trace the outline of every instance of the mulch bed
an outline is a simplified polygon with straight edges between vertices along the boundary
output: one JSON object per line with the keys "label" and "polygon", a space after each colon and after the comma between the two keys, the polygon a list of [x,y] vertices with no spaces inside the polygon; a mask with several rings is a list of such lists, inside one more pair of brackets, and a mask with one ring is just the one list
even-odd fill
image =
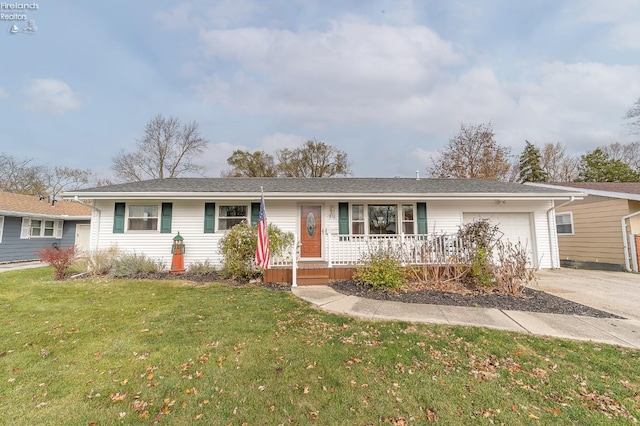
{"label": "mulch bed", "polygon": [[421,288],[414,291],[404,291],[393,292],[382,290],[373,290],[367,287],[360,285],[353,281],[337,281],[329,285],[340,293],[378,300],[384,300],[413,303],[454,306],[494,308],[502,310],[512,310],[545,313],[586,316],[600,318],[617,318],[622,319],[622,317],[558,297],[544,292],[526,288],[522,298],[496,292],[475,292],[469,291],[459,292]]}
{"label": "mulch bed", "polygon": [[[481,307],[521,311],[586,316],[600,318],[615,318],[622,319],[622,317],[558,297],[544,292],[526,288],[522,298],[496,292],[484,292],[462,287],[450,287],[442,289],[428,288],[424,286],[411,288],[407,291],[394,292],[383,290],[374,290],[359,284],[354,281],[337,281],[330,284],[333,289],[343,294],[379,300],[399,301],[397,302],[470,307]],[[239,282],[222,278],[218,272],[200,274],[192,273],[173,274],[165,273],[146,273],[126,278],[159,280],[164,279],[176,279],[202,283],[216,282],[238,287],[247,286],[258,286],[276,291],[291,291],[291,285],[279,283]]]}

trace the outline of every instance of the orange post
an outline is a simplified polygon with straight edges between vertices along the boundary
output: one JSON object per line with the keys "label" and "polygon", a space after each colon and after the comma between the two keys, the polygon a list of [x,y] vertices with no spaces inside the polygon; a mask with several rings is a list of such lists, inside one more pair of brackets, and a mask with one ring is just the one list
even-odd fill
{"label": "orange post", "polygon": [[181,273],[185,271],[184,264],[184,256],[185,248],[183,238],[179,233],[173,238],[172,253],[173,254],[171,268],[169,272],[172,273]]}

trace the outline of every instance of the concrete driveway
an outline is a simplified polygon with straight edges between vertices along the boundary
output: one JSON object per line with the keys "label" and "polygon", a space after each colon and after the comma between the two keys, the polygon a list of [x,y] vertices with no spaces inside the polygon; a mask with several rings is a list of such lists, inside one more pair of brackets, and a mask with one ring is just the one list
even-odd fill
{"label": "concrete driveway", "polygon": [[560,297],[602,310],[619,315],[628,319],[640,320],[640,274],[605,271],[568,269],[563,268],[556,270],[542,270],[537,272],[537,284],[529,285],[532,289],[541,290]]}

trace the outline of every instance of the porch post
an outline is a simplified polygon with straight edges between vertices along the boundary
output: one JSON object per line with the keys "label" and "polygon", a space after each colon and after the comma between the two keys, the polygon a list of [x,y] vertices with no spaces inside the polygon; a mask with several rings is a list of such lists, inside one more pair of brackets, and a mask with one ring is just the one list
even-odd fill
{"label": "porch post", "polygon": [[294,232],[294,241],[292,251],[292,287],[297,287],[297,250],[298,242],[297,233]]}
{"label": "porch post", "polygon": [[332,266],[332,254],[331,245],[332,235],[329,233],[326,234],[327,238],[327,244],[326,242],[327,251],[328,267],[331,268]]}

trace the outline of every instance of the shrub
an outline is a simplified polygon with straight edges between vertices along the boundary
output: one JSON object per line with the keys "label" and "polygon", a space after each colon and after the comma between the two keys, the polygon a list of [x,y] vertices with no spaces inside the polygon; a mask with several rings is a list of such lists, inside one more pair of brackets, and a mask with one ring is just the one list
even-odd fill
{"label": "shrub", "polygon": [[516,296],[522,296],[527,284],[535,279],[534,273],[533,269],[527,267],[528,261],[528,250],[519,241],[515,245],[510,242],[505,243],[499,242],[496,247],[498,262],[494,269],[494,273],[497,284],[503,292]]}
{"label": "shrub", "polygon": [[211,264],[208,259],[204,261],[196,261],[191,263],[188,268],[188,273],[199,274],[205,274],[217,272],[217,268]]}
{"label": "shrub", "polygon": [[109,276],[113,278],[119,278],[132,276],[145,273],[158,273],[164,271],[164,265],[162,261],[149,258],[143,254],[131,253],[123,253],[118,256],[114,262],[109,272]]}
{"label": "shrub", "polygon": [[48,247],[41,250],[37,253],[41,261],[49,265],[54,268],[54,276],[56,280],[62,280],[65,276],[66,269],[73,263],[75,255],[75,251],[74,247],[60,248],[56,247]]}
{"label": "shrub", "polygon": [[90,252],[88,258],[88,271],[95,276],[100,276],[109,274],[115,263],[120,253],[117,247],[111,247],[106,249],[100,249]]}
{"label": "shrub", "polygon": [[498,227],[491,224],[488,219],[479,219],[471,223],[467,224],[460,227],[458,234],[464,248],[470,268],[469,278],[473,284],[481,286],[490,286],[494,284],[493,267],[493,249],[501,237],[501,233]]}
{"label": "shrub", "polygon": [[[255,250],[257,242],[257,226],[253,226],[244,221],[230,229],[220,241],[220,249],[223,256],[223,276],[236,280],[245,281],[258,277],[261,272],[255,265]],[[293,233],[282,231],[273,224],[269,224],[268,229],[271,257],[282,256],[293,243]]]}
{"label": "shrub", "polygon": [[377,247],[370,247],[369,252],[363,256],[362,262],[364,266],[358,268],[354,274],[354,279],[359,282],[377,289],[381,289],[398,290],[407,282],[408,276],[406,269],[402,266],[402,255],[390,246],[379,246]]}

